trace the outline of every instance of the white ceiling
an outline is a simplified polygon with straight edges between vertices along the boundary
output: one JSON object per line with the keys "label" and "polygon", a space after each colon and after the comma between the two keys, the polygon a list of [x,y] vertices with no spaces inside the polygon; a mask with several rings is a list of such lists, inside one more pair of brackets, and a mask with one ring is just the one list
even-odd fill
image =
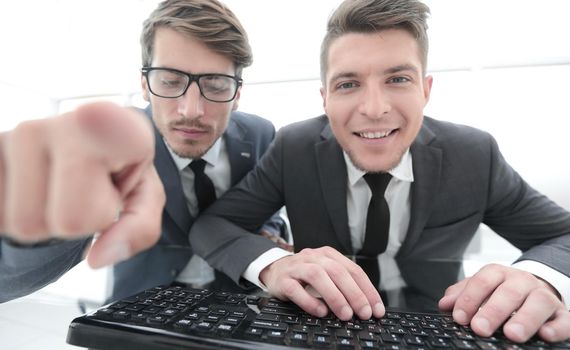
{"label": "white ceiling", "polygon": [[[121,93],[139,90],[140,47],[139,36],[142,22],[155,7],[159,0],[101,0],[97,1],[79,0],[34,0],[30,1],[0,1],[0,41],[3,46],[3,53],[0,57],[0,82],[12,86],[57,99],[75,96],[109,93]],[[318,49],[327,16],[339,0],[317,1],[289,0],[284,2],[256,0],[230,0],[225,1],[241,19],[249,33],[256,61],[274,62],[260,67],[255,76],[256,80],[281,79],[283,70],[296,71],[294,75],[286,74],[290,77],[318,76]]]}
{"label": "white ceiling", "polygon": [[[158,0],[32,0],[28,1],[0,1],[0,41],[2,48],[0,59],[0,85],[36,95],[56,99],[78,96],[132,92],[138,91],[140,60],[138,39],[142,21],[157,4]],[[539,2],[532,0],[427,0],[432,9],[430,68],[435,69],[461,67],[476,67],[497,64],[514,64],[541,61],[570,61],[570,22],[566,18],[570,10],[570,0],[546,0]],[[340,0],[225,0],[240,18],[249,33],[254,52],[255,64],[245,72],[245,82],[273,81],[314,78],[318,77],[318,52],[327,17]]]}

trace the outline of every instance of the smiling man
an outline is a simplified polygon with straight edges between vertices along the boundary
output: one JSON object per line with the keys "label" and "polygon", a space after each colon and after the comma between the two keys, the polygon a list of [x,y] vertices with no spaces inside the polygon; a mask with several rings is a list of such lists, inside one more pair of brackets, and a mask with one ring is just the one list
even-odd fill
{"label": "smiling man", "polygon": [[330,45],[327,77],[321,91],[323,102],[331,127],[336,139],[355,167],[368,172],[386,172],[396,167],[416,137],[422,125],[423,117],[423,109],[429,98],[432,81],[431,77],[424,77],[423,66],[418,46],[407,31],[397,30],[387,30],[378,35],[373,35],[357,33],[347,34],[337,39]]}
{"label": "smiling man", "polygon": [[[430,10],[418,0],[345,0],[330,18],[321,51],[322,98],[326,115],[291,125],[280,130],[274,142],[255,170],[200,217],[191,230],[190,239],[198,254],[238,282],[244,279],[265,287],[275,296],[293,301],[309,313],[324,317],[328,308],[344,321],[356,316],[364,319],[383,316],[385,308],[372,280],[378,267],[377,257],[383,255],[402,261],[409,259],[460,259],[480,224],[485,223],[524,252],[513,266],[487,265],[473,276],[449,287],[439,304],[441,309],[451,311],[456,322],[470,326],[478,335],[489,336],[501,326],[507,338],[522,343],[536,333],[548,342],[570,338],[570,258],[570,214],[529,186],[504,160],[494,139],[488,133],[469,127],[435,120],[423,115],[432,87],[432,77],[426,75],[428,44],[426,19]],[[289,254],[249,233],[283,204],[287,206],[296,254]]]}

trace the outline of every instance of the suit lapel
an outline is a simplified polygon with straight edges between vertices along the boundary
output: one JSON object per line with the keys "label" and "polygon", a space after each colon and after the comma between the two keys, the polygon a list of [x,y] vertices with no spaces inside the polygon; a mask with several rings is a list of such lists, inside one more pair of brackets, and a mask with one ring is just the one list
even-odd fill
{"label": "suit lapel", "polygon": [[320,182],[325,204],[336,235],[344,251],[353,254],[348,225],[347,202],[347,172],[342,150],[340,146],[333,135],[328,123],[320,135],[325,139],[315,145],[316,158]]}
{"label": "suit lapel", "polygon": [[[165,209],[183,232],[188,234],[193,220],[189,212],[181,183],[179,172],[165,144],[161,134],[153,123],[155,138],[155,153],[154,164],[165,189],[166,197],[166,202]],[[146,108],[147,115],[151,116],[150,108]]]}
{"label": "suit lapel", "polygon": [[231,171],[231,186],[233,186],[249,172],[254,167],[256,159],[254,159],[255,155],[253,152],[253,145],[251,141],[246,141],[245,138],[247,131],[232,119],[230,119],[228,126],[224,135]]}
{"label": "suit lapel", "polygon": [[414,177],[414,182],[411,189],[411,212],[410,223],[406,238],[397,256],[401,258],[411,253],[414,246],[417,242],[430,215],[433,207],[433,202],[439,190],[441,173],[442,151],[441,149],[429,145],[436,136],[424,124],[419,135],[411,148]]}

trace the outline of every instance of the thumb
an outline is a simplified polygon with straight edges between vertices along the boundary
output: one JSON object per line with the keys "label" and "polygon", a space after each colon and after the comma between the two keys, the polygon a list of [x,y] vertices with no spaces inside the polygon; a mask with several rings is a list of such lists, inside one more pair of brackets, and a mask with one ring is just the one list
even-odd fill
{"label": "thumb", "polygon": [[141,174],[152,162],[154,155],[154,137],[150,123],[143,113],[131,108],[124,108],[108,102],[99,102],[79,107],[74,114],[81,130],[97,150],[106,164],[115,184],[123,196],[130,192],[135,186]]}
{"label": "thumb", "polygon": [[124,206],[124,201],[142,179],[145,171],[151,167],[154,154],[154,140],[149,121],[136,111],[105,102],[85,105],[70,113],[60,116],[53,122],[47,123],[45,131],[47,146],[51,166],[49,176],[49,193],[47,203],[46,216],[52,231],[65,236],[74,234],[98,231],[108,227],[114,220],[117,214]]}

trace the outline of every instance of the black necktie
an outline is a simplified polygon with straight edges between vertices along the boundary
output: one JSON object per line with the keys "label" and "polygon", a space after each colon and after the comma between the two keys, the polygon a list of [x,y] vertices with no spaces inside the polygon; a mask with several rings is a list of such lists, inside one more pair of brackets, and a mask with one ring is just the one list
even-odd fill
{"label": "black necktie", "polygon": [[380,277],[377,256],[386,250],[389,236],[390,216],[388,205],[384,197],[385,191],[392,176],[388,173],[368,173],[363,176],[371,190],[372,194],[367,213],[365,236],[362,248],[358,253],[361,257],[357,259],[357,263],[362,267],[369,277],[375,287],[379,288]]}
{"label": "black necktie", "polygon": [[198,203],[199,212],[202,212],[210,205],[215,201],[216,197],[214,186],[211,180],[204,172],[204,170],[206,163],[203,159],[197,159],[192,161],[188,167],[193,171],[194,175],[194,188],[196,195]]}

